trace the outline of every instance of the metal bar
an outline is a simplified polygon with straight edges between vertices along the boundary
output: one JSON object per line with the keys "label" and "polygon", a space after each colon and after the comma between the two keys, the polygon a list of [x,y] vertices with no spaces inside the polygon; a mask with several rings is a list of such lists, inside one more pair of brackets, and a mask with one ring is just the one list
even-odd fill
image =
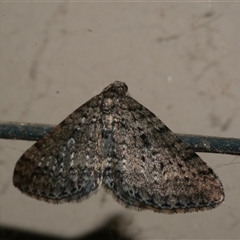
{"label": "metal bar", "polygon": [[[240,139],[234,138],[228,138],[205,136],[200,135],[182,134],[175,134],[180,138],[192,149],[197,152],[203,152],[223,154],[236,155],[240,155]],[[0,138],[5,139],[25,140],[32,141],[36,141],[41,138],[55,127],[54,125],[42,124],[23,123],[9,122],[0,122]]]}

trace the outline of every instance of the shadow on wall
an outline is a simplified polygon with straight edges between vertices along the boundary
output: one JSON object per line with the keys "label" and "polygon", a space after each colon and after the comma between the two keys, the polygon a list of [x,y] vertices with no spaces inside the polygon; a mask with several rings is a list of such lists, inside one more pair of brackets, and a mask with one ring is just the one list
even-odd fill
{"label": "shadow on wall", "polygon": [[82,236],[66,237],[62,237],[54,235],[47,235],[40,233],[25,230],[17,229],[10,227],[4,226],[0,226],[0,239],[9,240],[7,239],[16,240],[71,240],[95,240],[99,239],[110,240],[133,240],[137,238],[131,236],[127,233],[128,229],[131,224],[130,220],[118,215],[113,216],[101,226]]}

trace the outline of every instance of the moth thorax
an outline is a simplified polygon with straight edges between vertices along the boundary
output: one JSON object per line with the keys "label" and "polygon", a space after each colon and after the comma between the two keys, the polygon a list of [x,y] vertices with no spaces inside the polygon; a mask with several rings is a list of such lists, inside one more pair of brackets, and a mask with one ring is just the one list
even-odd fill
{"label": "moth thorax", "polygon": [[114,98],[104,98],[102,104],[102,110],[104,113],[108,113],[114,110],[116,106],[117,104],[118,106],[118,99]]}

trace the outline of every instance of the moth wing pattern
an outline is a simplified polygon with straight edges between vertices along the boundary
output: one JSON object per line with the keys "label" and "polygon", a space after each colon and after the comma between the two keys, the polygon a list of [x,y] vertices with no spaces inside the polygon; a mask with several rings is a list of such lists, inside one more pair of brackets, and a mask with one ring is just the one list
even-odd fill
{"label": "moth wing pattern", "polygon": [[224,201],[224,193],[221,181],[211,168],[192,150],[188,147],[151,112],[135,100],[127,95],[122,102],[122,107],[114,114],[114,119],[118,119],[114,124],[112,153],[113,157],[108,167],[103,171],[103,186],[112,193],[116,200],[127,207],[141,210],[148,209],[156,212],[169,213],[200,211],[214,208]]}
{"label": "moth wing pattern", "polygon": [[80,201],[98,190],[101,184],[114,196],[116,200],[127,207],[142,210],[148,209],[152,211],[172,214],[173,213],[200,211],[214,208],[224,202],[224,191],[221,181],[211,168],[192,150],[185,144],[150,111],[127,94],[127,84],[117,81],[108,86],[99,94],[80,107],[44,137],[38,141],[21,156],[16,165],[13,178],[13,184],[24,193],[32,197],[54,203]]}
{"label": "moth wing pattern", "polygon": [[49,202],[56,203],[79,201],[87,197],[92,193],[97,191],[102,180],[101,153],[98,152],[100,142],[99,141],[102,127],[101,124],[99,102],[100,95],[97,95],[79,108],[58,125],[49,133],[39,140],[21,156],[16,165],[14,172],[13,181],[14,185],[24,193],[32,197]]}

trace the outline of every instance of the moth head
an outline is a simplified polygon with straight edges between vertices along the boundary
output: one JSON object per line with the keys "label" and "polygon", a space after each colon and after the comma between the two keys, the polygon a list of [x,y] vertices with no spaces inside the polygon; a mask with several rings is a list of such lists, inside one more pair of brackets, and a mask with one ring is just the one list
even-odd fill
{"label": "moth head", "polygon": [[102,98],[103,96],[102,107],[103,111],[107,112],[114,108],[114,107],[120,103],[123,98],[127,95],[128,88],[126,84],[120,81],[115,81],[115,82],[111,84],[104,89],[102,93]]}
{"label": "moth head", "polygon": [[123,82],[119,81],[115,81],[115,82],[107,86],[103,91],[104,98],[105,97],[122,97],[126,96],[128,89],[127,85]]}

